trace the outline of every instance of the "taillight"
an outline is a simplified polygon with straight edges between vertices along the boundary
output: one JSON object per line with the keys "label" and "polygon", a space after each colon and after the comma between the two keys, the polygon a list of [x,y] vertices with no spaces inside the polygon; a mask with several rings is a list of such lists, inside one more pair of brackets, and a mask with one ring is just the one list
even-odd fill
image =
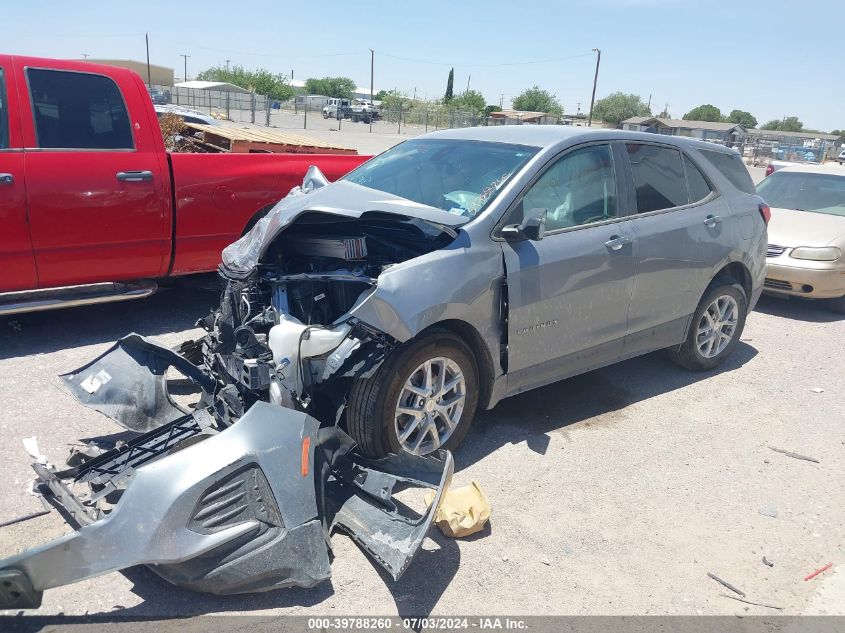
{"label": "taillight", "polygon": [[768,225],[771,217],[771,211],[769,206],[763,202],[758,205],[759,212],[763,219],[765,224]]}
{"label": "taillight", "polygon": [[766,177],[770,175],[775,171],[773,166],[774,165],[770,164],[766,167],[765,174]]}

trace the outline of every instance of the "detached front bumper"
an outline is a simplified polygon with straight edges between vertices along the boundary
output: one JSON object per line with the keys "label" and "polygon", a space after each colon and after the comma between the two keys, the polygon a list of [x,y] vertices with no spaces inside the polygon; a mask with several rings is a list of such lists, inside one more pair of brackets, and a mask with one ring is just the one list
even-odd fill
{"label": "detached front bumper", "polygon": [[[445,451],[425,458],[403,455],[372,461],[359,456],[351,439],[336,428],[319,429],[319,423],[308,414],[258,401],[235,424],[216,430],[211,409],[201,409],[160,425],[129,442],[66,471],[57,472],[35,463],[40,483],[82,526],[74,532],[0,562],[0,609],[39,607],[44,590],[141,564],[150,565],[154,572],[175,584],[192,589],[220,594],[260,591],[292,586],[309,587],[330,577],[329,534],[339,529],[347,532],[396,579],[406,570],[429,530],[444,490],[448,487],[453,470],[452,455]],[[437,490],[435,501],[422,516],[409,515],[392,499],[395,486]],[[113,353],[123,361],[127,351],[167,357],[166,350],[138,337],[127,344],[126,339],[99,360],[102,364]],[[69,486],[84,483],[91,487],[91,494],[75,495]],[[103,511],[103,500],[116,496],[113,506]],[[101,409],[104,398],[88,404]],[[147,371],[140,364],[133,371]]]}

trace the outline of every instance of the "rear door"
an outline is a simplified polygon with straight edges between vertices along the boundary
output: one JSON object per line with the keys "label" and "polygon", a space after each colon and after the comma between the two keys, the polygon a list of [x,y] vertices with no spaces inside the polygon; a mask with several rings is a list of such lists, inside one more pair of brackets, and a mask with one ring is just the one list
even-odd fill
{"label": "rear door", "polygon": [[630,141],[627,145],[629,187],[637,213],[632,222],[637,241],[636,272],[630,309],[627,348],[633,353],[677,344],[683,339],[687,323],[709,281],[709,276],[717,264],[728,256],[731,242],[730,235],[729,208],[716,189],[692,159],[676,147]]}
{"label": "rear door", "polygon": [[[31,234],[41,287],[152,277],[166,271],[171,227],[169,217],[169,174],[159,166],[164,153],[153,141],[151,125],[136,83],[128,73],[118,73],[121,85],[105,73],[20,66],[15,71],[25,79],[28,92],[21,99]],[[149,100],[145,90],[142,98]]]}
{"label": "rear door", "polygon": [[0,292],[36,288],[37,276],[27,220],[27,211],[24,160],[20,131],[17,93],[10,56],[0,56],[0,228],[0,272]]}
{"label": "rear door", "polygon": [[513,393],[554,381],[609,362],[621,354],[633,281],[635,247],[629,219],[625,217],[624,190],[617,175],[618,154],[608,142],[577,147],[567,152],[551,164],[528,186],[505,224],[520,222],[524,210],[547,208],[546,236],[540,241],[503,242],[507,279],[508,307],[508,392]]}

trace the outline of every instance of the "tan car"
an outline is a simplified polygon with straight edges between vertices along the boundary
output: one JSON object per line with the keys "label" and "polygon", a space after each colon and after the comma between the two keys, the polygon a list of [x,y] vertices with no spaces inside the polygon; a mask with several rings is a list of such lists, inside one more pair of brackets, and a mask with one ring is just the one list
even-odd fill
{"label": "tan car", "polygon": [[758,192],[771,207],[771,219],[768,229],[767,271],[764,289],[769,293],[827,300],[828,307],[837,312],[845,314],[845,168],[835,164],[786,167],[769,176],[758,185]]}

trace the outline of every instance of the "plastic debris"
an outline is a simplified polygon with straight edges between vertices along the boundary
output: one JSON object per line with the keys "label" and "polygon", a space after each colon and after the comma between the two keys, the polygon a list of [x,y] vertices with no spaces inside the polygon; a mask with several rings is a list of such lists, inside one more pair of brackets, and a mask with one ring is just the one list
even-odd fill
{"label": "plastic debris", "polygon": [[728,589],[741,596],[745,598],[746,594],[743,591],[739,589],[722,579],[717,576],[711,572],[707,572],[707,576],[716,581]]}
{"label": "plastic debris", "polygon": [[810,389],[811,392],[819,394],[824,392],[825,391],[823,388],[819,387],[815,387]]}
{"label": "plastic debris", "polygon": [[774,565],[774,563],[770,561],[765,557],[767,556],[763,556],[762,559],[763,564],[769,567],[773,567]]}
{"label": "plastic debris", "polygon": [[769,446],[770,450],[780,453],[792,458],[801,460],[808,461],[815,463],[819,463],[821,462],[817,459],[782,449]]}
{"label": "plastic debris", "polygon": [[[444,495],[440,506],[435,517],[435,523],[445,536],[453,538],[459,538],[468,536],[483,530],[490,517],[491,511],[490,504],[477,481],[473,481],[468,485],[448,490]],[[428,507],[433,501],[434,495],[426,493],[425,500]]]}
{"label": "plastic debris", "polygon": [[805,577],[803,581],[808,581],[830,568],[832,567],[832,563],[829,563],[824,566],[814,571]]}
{"label": "plastic debris", "polygon": [[759,514],[773,518],[777,518],[778,514],[778,509],[776,505],[772,503],[768,503],[758,509]]}
{"label": "plastic debris", "polygon": [[739,601],[747,604],[764,607],[777,610],[783,610],[783,607],[776,606],[772,605],[748,600],[727,594],[721,593],[720,595],[724,597]]}

